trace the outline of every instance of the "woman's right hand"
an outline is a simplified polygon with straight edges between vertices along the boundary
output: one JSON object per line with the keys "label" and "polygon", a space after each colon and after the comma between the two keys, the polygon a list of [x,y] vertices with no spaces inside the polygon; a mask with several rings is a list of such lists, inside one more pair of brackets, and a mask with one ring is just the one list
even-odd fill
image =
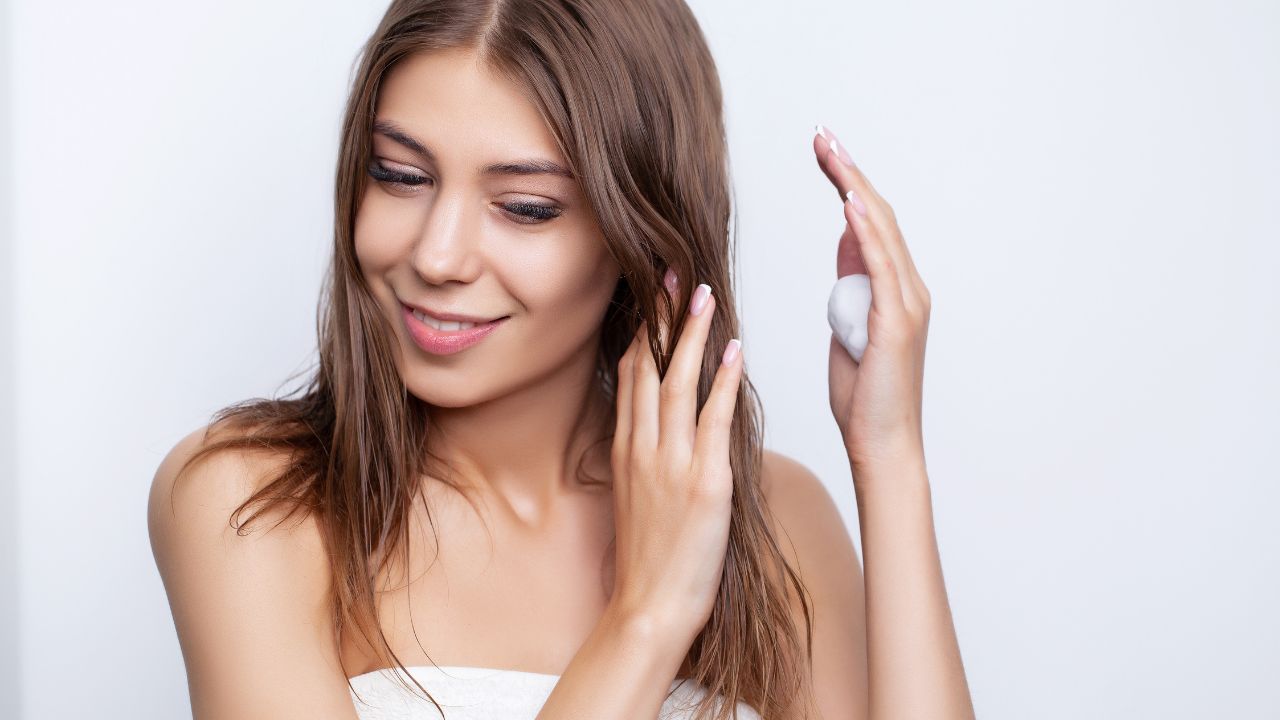
{"label": "woman's right hand", "polygon": [[[647,324],[643,321],[618,366],[616,433],[612,448],[616,564],[611,605],[621,614],[654,622],[659,630],[683,634],[691,642],[709,619],[720,587],[728,539],[733,485],[730,461],[730,433],[744,364],[738,340],[712,350],[722,355],[709,395],[700,413],[697,407],[700,372],[716,301],[705,283],[695,290],[666,375],[661,379],[647,341]],[[673,272],[668,270],[664,284],[675,300],[679,297]],[[664,351],[670,334],[664,322],[658,329]]]}

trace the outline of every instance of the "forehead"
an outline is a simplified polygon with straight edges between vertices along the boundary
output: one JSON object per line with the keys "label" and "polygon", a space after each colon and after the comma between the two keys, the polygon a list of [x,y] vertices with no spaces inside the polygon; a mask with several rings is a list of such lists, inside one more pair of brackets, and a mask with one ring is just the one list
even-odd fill
{"label": "forehead", "polygon": [[509,80],[494,73],[481,63],[474,52],[462,48],[416,53],[397,62],[379,87],[376,113],[379,119],[388,119],[423,141],[438,155],[490,159],[517,156],[538,156],[564,163],[554,138],[531,99]]}

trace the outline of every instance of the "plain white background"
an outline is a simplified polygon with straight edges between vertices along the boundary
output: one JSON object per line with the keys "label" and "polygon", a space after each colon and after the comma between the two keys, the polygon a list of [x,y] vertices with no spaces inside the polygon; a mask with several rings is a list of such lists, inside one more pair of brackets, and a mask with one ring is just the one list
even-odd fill
{"label": "plain white background", "polygon": [[[693,0],[724,79],[741,244],[739,287],[748,370],[763,393],[769,446],[799,459],[824,478],[857,538],[855,499],[827,402],[825,305],[842,218],[838,198],[812,161],[813,124],[833,127],[895,210],[934,301],[925,384],[926,450],[945,577],[978,715],[986,719],[1280,717],[1277,444],[1280,433],[1280,210],[1280,6],[1270,2],[824,2],[752,3]],[[182,657],[146,535],[145,502],[154,470],[171,445],[227,403],[274,393],[314,352],[314,309],[331,239],[333,173],[340,113],[356,52],[386,7],[379,2],[3,2],[2,224],[0,346],[0,578],[0,717],[173,718],[189,713]]]}

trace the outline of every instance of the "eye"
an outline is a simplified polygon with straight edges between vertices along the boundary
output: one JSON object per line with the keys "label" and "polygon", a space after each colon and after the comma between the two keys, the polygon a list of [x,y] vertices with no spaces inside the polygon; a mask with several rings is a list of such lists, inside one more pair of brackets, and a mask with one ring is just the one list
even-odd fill
{"label": "eye", "polygon": [[390,169],[382,165],[381,160],[373,159],[367,169],[369,175],[374,179],[379,182],[410,191],[414,188],[427,182],[431,179],[426,176],[410,174]]}
{"label": "eye", "polygon": [[524,224],[538,224],[555,218],[562,214],[563,210],[555,206],[536,203],[520,202],[503,204],[502,206],[509,214],[521,218],[515,221]]}
{"label": "eye", "polygon": [[[388,168],[378,159],[374,159],[368,165],[367,172],[374,180],[406,192],[413,192],[416,187],[432,181],[429,176],[406,173]],[[564,210],[556,206],[529,202],[511,202],[500,206],[520,224],[537,224],[559,217]]]}

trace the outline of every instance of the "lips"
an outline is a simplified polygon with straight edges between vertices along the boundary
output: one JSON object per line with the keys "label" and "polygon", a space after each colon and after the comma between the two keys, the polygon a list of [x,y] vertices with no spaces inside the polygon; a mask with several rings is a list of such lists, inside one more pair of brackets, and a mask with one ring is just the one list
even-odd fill
{"label": "lips", "polygon": [[448,322],[455,322],[477,324],[483,324],[501,318],[493,316],[472,316],[463,314],[440,311],[426,308],[425,306],[415,305],[401,301],[401,304],[437,323]]}
{"label": "lips", "polygon": [[462,351],[478,343],[503,324],[509,316],[479,323],[469,329],[443,330],[428,325],[414,315],[414,308],[402,304],[402,317],[409,335],[422,350],[435,355],[448,355]]}

